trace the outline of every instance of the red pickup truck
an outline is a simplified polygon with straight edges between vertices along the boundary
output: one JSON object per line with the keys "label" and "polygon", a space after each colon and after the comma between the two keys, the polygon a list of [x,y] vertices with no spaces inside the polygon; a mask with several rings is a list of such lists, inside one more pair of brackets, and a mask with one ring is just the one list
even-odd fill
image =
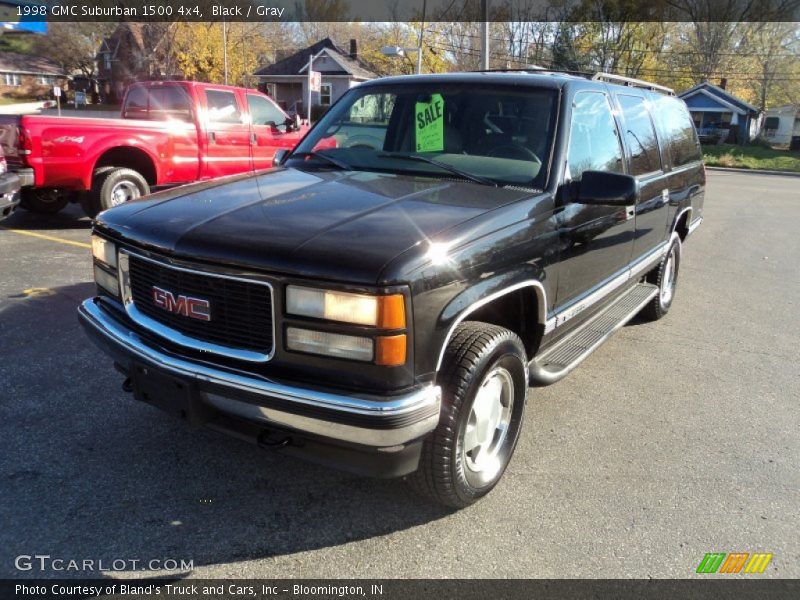
{"label": "red pickup truck", "polygon": [[269,97],[254,90],[186,81],[138,82],[129,87],[123,102],[121,119],[79,118],[32,115],[0,115],[0,144],[6,155],[9,170],[17,173],[22,183],[22,207],[33,211],[51,213],[59,211],[70,201],[80,201],[87,215],[94,217],[99,211],[149,193],[153,189],[271,167],[276,150],[293,148],[308,129],[287,116]]}

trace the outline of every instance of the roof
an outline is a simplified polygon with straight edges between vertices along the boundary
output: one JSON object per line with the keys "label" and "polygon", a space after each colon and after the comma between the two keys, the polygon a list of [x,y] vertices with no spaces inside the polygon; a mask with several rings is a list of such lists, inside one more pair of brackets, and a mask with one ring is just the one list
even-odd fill
{"label": "roof", "polygon": [[256,76],[283,75],[301,75],[308,64],[310,56],[315,56],[325,51],[341,66],[344,73],[363,79],[371,79],[377,77],[377,74],[368,69],[364,63],[357,59],[352,58],[349,53],[336,46],[332,40],[326,37],[312,45],[297,52],[271,65],[265,67],[255,72]]}
{"label": "roof", "polygon": [[558,89],[566,84],[570,83],[586,87],[605,87],[605,83],[589,80],[584,77],[561,72],[545,71],[518,72],[510,71],[469,71],[460,72],[414,75],[406,75],[385,77],[364,83],[359,86],[369,86],[418,83],[423,84],[437,84],[460,83],[479,85],[528,85],[541,88]]}
{"label": "roof", "polygon": [[683,99],[705,92],[708,95],[714,96],[724,104],[732,104],[740,109],[757,114],[761,112],[760,110],[750,104],[728,92],[720,87],[708,82],[703,82],[677,95]]}
{"label": "roof", "polygon": [[66,76],[66,72],[55,62],[45,57],[33,55],[28,55],[10,52],[2,52],[0,55],[0,72],[7,72],[27,74],[32,74],[57,75]]}
{"label": "roof", "polygon": [[144,24],[137,22],[125,22],[119,24],[110,35],[102,41],[98,53],[109,52],[116,55],[121,39],[124,35],[129,34],[134,45],[141,51],[145,49],[144,32]]}

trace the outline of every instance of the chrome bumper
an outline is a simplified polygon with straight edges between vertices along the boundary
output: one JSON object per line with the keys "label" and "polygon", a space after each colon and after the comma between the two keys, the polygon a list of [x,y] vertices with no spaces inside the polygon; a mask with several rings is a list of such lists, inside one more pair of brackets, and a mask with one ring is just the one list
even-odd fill
{"label": "chrome bumper", "polygon": [[149,343],[95,299],[86,299],[78,309],[79,319],[92,340],[123,366],[136,361],[186,380],[196,382],[202,400],[222,412],[274,427],[286,428],[348,443],[377,448],[385,448],[402,445],[420,438],[434,429],[438,423],[441,395],[440,387],[430,386],[399,396],[344,395],[283,384],[256,375],[236,373],[180,358]]}

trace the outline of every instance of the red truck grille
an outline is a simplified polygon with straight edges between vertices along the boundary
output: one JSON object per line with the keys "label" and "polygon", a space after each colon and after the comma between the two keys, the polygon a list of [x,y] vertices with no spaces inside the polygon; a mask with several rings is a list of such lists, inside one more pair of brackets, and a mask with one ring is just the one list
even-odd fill
{"label": "red truck grille", "polygon": [[[131,254],[129,258],[129,276],[131,297],[137,310],[151,319],[190,338],[233,349],[242,349],[271,356],[273,345],[273,316],[271,287],[261,282],[219,276],[202,272],[180,269],[141,258]],[[194,318],[186,300],[207,303],[210,318]],[[169,302],[164,301],[164,293],[169,294]],[[158,290],[154,296],[154,287]]]}

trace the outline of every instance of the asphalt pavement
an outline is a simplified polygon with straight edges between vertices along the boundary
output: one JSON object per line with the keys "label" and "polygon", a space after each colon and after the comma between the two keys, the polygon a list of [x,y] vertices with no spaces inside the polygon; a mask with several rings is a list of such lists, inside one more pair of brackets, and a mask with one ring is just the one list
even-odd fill
{"label": "asphalt pavement", "polygon": [[[800,343],[800,189],[797,178],[709,172],[705,221],[685,246],[677,293],[669,315],[657,323],[634,322],[621,330],[561,383],[530,390],[526,420],[514,459],[499,486],[477,505],[456,513],[428,504],[400,482],[364,479],[258,450],[248,444],[178,422],[121,392],[121,377],[80,331],[75,312],[78,302],[92,293],[88,221],[75,205],[52,217],[20,212],[0,224],[0,544],[0,577],[88,576],[91,572],[16,570],[15,557],[40,553],[67,560],[193,561],[190,577],[691,577],[706,552],[772,552],[774,557],[762,577],[800,577],[800,371],[797,354]],[[156,573],[126,569],[102,575],[152,577]]]}

